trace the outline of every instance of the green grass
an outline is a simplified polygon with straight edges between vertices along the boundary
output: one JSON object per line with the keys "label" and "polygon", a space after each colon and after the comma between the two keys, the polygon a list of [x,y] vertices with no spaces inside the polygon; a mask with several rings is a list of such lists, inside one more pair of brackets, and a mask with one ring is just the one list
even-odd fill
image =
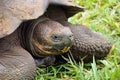
{"label": "green grass", "polygon": [[99,32],[107,36],[113,44],[113,46],[108,56],[103,60],[95,61],[93,58],[93,61],[94,62],[85,64],[84,62],[80,63],[76,63],[69,59],[68,63],[57,66],[50,66],[46,68],[38,68],[37,72],[38,74],[36,78],[36,80],[120,80],[120,65],[119,67],[120,59],[120,0],[75,0],[78,4],[83,6],[86,7],[86,10],[77,14],[73,17],[69,19],[70,22],[74,24],[81,24],[86,25],[93,30],[97,32]]}

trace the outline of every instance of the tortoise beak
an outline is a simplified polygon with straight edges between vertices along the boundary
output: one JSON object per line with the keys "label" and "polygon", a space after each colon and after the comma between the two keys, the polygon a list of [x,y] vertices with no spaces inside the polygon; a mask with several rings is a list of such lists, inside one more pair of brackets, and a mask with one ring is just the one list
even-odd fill
{"label": "tortoise beak", "polygon": [[58,53],[56,54],[62,54],[68,52],[72,46],[74,42],[74,38],[73,35],[69,35],[71,36],[65,36],[62,41],[62,43],[55,44],[52,48],[51,50],[54,49],[52,50],[57,50]]}
{"label": "tortoise beak", "polygon": [[73,35],[72,35],[65,37],[63,41],[64,41],[63,46],[63,48],[62,46],[60,50],[63,54],[64,53],[68,52],[71,47],[72,47],[74,40],[74,39]]}

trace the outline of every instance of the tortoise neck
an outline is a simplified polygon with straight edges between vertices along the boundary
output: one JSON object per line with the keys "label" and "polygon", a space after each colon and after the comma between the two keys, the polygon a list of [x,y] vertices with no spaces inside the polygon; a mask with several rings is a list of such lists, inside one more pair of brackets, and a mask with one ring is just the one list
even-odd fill
{"label": "tortoise neck", "polygon": [[34,45],[34,43],[33,39],[37,38],[38,37],[33,37],[34,33],[34,32],[36,28],[35,29],[36,25],[37,25],[42,21],[47,20],[47,17],[46,19],[42,19],[38,20],[39,19],[31,20],[27,21],[22,23],[20,27],[21,28],[20,31],[21,38],[20,36],[21,41],[20,39],[21,43],[21,46],[25,49],[30,53],[31,53],[32,56],[37,57],[35,56],[40,57],[44,57],[43,52],[44,54],[44,52],[36,47],[36,45]]}

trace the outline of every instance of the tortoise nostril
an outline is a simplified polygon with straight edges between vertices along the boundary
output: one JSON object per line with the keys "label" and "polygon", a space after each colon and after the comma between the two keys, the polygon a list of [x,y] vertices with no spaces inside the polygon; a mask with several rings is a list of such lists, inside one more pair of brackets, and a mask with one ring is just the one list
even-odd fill
{"label": "tortoise nostril", "polygon": [[68,46],[71,46],[73,43],[74,42],[73,35],[70,35],[65,38],[65,43],[64,44]]}

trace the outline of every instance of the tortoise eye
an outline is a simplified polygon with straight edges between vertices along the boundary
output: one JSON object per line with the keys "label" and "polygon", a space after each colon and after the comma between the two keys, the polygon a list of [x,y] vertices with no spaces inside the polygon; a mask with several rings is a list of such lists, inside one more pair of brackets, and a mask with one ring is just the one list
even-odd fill
{"label": "tortoise eye", "polygon": [[54,39],[57,39],[59,37],[55,35],[51,37]]}
{"label": "tortoise eye", "polygon": [[61,40],[60,36],[54,34],[54,35],[51,36],[51,38],[53,41],[57,41],[56,42]]}

